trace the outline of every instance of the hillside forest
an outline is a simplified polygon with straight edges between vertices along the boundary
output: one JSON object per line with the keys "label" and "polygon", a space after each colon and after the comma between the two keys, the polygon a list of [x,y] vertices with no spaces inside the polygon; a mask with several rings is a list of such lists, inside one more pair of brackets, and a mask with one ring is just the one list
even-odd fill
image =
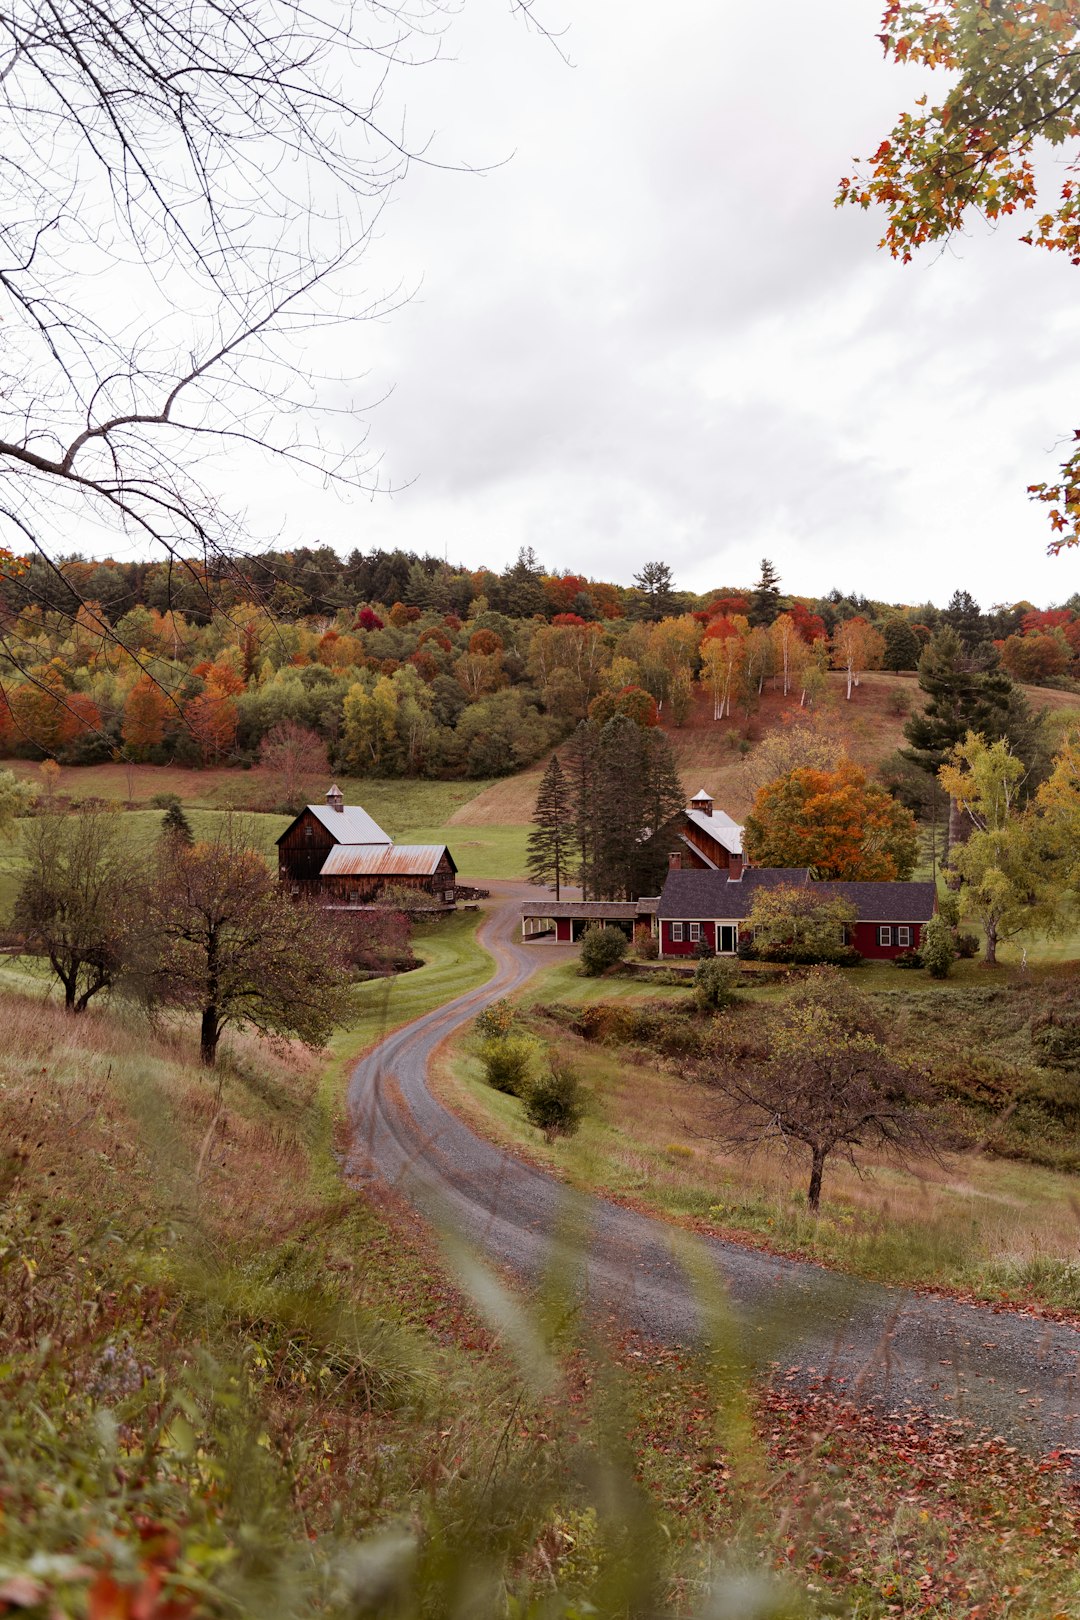
{"label": "hillside forest", "polygon": [[694,595],[677,589],[667,564],[648,563],[629,587],[546,570],[529,550],[499,574],[399,552],[340,557],[327,547],[203,567],[194,564],[10,558],[0,580],[0,754],[80,764],[116,760],[201,766],[254,764],[282,725],[302,728],[327,756],[307,763],[352,775],[477,779],[508,774],[539,758],[582,722],[624,713],[641,724],[680,728],[694,719],[726,720],[750,736],[763,691],[774,688],[793,704],[811,710],[830,668],[841,672],[849,700],[866,670],[913,671],[935,631],[954,630],[968,667],[1023,681],[1072,686],[1080,674],[1080,597],[1048,610],[1024,601],[983,612],[968,591],[957,591],[946,607],[882,604],[835,590],[820,599],[784,595],[774,566],[766,560],[755,586]]}

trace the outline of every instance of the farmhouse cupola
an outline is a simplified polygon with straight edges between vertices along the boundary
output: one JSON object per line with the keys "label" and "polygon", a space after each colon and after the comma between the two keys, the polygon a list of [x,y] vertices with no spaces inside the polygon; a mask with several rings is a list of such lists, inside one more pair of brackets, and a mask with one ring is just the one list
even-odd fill
{"label": "farmhouse cupola", "polygon": [[333,784],[326,795],[326,801],[329,809],[339,813],[343,813],[344,807],[344,800],[343,795],[337,784]]}
{"label": "farmhouse cupola", "polygon": [[691,800],[691,805],[693,809],[709,817],[713,814],[713,798],[702,788]]}

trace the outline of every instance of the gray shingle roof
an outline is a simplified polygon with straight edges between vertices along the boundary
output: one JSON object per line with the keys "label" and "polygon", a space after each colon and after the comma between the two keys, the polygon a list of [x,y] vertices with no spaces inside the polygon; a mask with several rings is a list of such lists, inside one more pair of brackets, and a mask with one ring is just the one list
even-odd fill
{"label": "gray shingle roof", "polygon": [[[788,885],[802,886],[812,881],[808,869],[746,868],[739,880],[731,881],[725,871],[670,871],[663,889],[658,915],[661,919],[737,921],[748,917],[758,888]],[[855,906],[859,922],[918,923],[927,922],[934,912],[936,893],[933,882],[827,882],[813,883],[814,890],[824,896],[843,898]]]}
{"label": "gray shingle roof", "polygon": [[739,921],[749,914],[755,894],[759,889],[803,885],[811,880],[808,869],[746,868],[738,880],[730,880],[725,871],[690,870],[669,872],[662,892],[658,914],[661,919]]}
{"label": "gray shingle roof", "polygon": [[816,891],[847,900],[856,907],[858,921],[866,922],[901,923],[925,923],[933,916],[936,902],[936,890],[933,882],[863,882],[823,881],[814,885]]}

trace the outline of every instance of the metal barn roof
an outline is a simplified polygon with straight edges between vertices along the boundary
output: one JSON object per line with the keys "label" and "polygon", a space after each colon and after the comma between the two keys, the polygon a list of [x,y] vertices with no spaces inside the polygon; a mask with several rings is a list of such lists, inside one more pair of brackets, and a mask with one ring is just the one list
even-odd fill
{"label": "metal barn roof", "polygon": [[711,816],[691,808],[684,812],[687,820],[704,832],[732,854],[742,854],[742,840],[743,828],[722,812],[714,811]]}
{"label": "metal barn roof", "polygon": [[456,872],[453,860],[445,846],[418,846],[369,843],[365,844],[340,844],[329,852],[320,871],[320,877],[337,876],[376,877],[389,880],[395,877],[433,875],[445,852]]}
{"label": "metal barn roof", "polygon": [[392,840],[363,808],[358,806],[346,807],[336,810],[326,805],[308,805],[307,809],[315,816],[341,845],[370,845],[375,844],[390,845]]}

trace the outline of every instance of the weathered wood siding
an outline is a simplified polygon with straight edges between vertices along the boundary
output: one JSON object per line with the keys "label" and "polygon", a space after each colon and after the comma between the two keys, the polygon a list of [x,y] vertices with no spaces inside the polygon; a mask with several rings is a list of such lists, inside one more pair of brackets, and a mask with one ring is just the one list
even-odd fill
{"label": "weathered wood siding", "polygon": [[291,827],[287,829],[278,845],[279,875],[301,883],[317,880],[323,863],[336,841],[317,817],[306,808]]}

